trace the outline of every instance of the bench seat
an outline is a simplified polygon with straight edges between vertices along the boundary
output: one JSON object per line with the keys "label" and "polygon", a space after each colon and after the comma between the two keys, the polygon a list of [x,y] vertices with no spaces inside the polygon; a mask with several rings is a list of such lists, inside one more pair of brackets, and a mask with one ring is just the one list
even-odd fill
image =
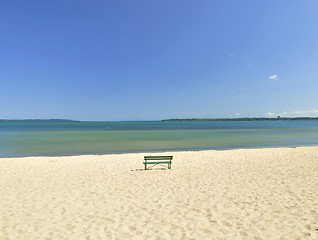
{"label": "bench seat", "polygon": [[163,163],[163,164],[167,163],[168,164],[169,163],[170,165],[171,161],[161,161],[159,162],[144,162],[144,164],[159,164]]}

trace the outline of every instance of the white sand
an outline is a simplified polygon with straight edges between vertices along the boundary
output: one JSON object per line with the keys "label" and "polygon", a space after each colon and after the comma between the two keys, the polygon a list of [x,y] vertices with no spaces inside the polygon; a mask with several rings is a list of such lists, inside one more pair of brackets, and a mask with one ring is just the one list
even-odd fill
{"label": "white sand", "polygon": [[172,170],[135,171],[143,168],[143,156],[148,154],[131,154],[61,157],[37,157],[0,159],[0,239],[146,239],[267,239],[318,239],[318,147],[214,151],[160,153],[156,155],[174,155]]}

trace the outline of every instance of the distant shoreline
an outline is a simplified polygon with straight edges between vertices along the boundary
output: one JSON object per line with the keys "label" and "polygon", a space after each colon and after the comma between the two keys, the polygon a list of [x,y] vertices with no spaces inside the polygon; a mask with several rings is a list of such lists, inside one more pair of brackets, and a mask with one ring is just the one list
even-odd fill
{"label": "distant shoreline", "polygon": [[290,121],[309,120],[318,120],[318,117],[297,117],[293,118],[285,117],[279,117],[275,118],[197,118],[179,119],[169,119],[161,120],[165,122],[166,121]]}
{"label": "distant shoreline", "polygon": [[77,120],[60,119],[0,119],[0,122],[81,122]]}
{"label": "distant shoreline", "polygon": [[[247,118],[243,117],[245,118],[183,118],[164,119],[162,120],[149,120],[145,121],[139,120],[135,120],[138,122],[153,122],[151,121],[160,122],[171,122],[192,121],[293,121],[314,120],[318,120],[318,117],[287,117],[267,118],[263,117],[257,118]],[[83,121],[79,120],[59,119],[0,119],[0,122],[96,122],[94,121]],[[104,120],[106,121],[95,121],[98,122],[136,122],[134,121],[110,121]]]}

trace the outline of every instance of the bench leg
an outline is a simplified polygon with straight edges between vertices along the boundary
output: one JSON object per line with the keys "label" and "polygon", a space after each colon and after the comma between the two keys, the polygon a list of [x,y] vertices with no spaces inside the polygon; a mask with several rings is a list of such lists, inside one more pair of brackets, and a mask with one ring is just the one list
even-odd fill
{"label": "bench leg", "polygon": [[147,164],[145,162],[145,170],[147,170]]}

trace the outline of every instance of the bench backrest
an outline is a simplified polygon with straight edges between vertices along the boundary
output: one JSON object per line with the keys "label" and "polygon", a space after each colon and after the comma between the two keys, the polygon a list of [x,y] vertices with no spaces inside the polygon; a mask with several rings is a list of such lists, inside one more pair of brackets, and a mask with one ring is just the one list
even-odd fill
{"label": "bench backrest", "polygon": [[147,161],[151,161],[166,160],[170,160],[170,162],[173,158],[173,156],[144,156],[144,160]]}

